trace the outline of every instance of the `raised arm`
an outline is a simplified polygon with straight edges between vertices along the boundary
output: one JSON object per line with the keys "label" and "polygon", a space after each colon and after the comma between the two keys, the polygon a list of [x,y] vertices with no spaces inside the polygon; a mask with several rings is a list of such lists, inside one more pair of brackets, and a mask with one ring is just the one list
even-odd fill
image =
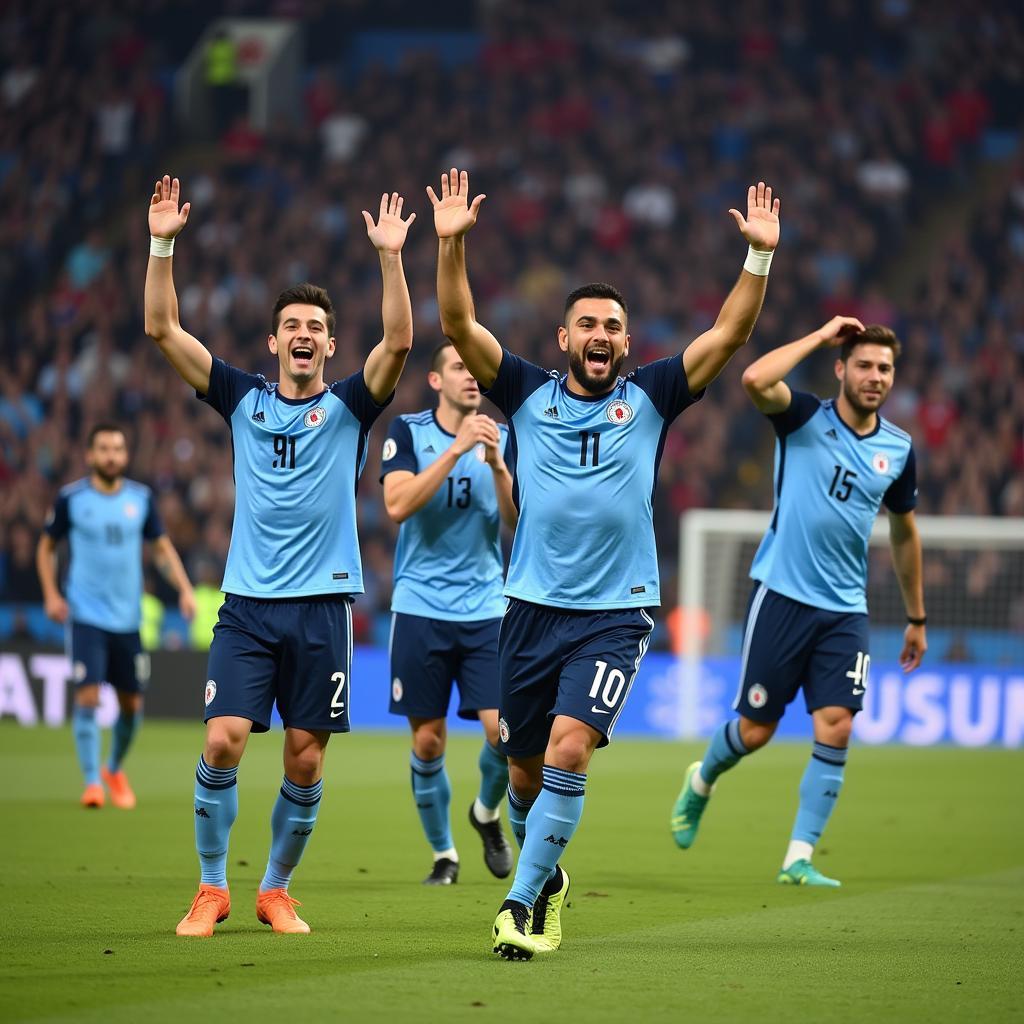
{"label": "raised arm", "polygon": [[926,631],[924,621],[926,616],[923,592],[922,550],[920,538],[913,511],[900,514],[889,511],[890,533],[890,543],[894,566],[908,619],[920,620],[915,623],[910,621],[905,629],[903,646],[899,659],[905,673],[909,673],[919,666],[927,649]]}
{"label": "raised arm", "polygon": [[691,394],[700,391],[715,379],[735,352],[748,340],[760,311],[766,291],[768,269],[772,254],[779,241],[780,227],[779,217],[780,201],[772,198],[772,189],[760,182],[748,189],[748,208],[746,219],[735,208],[729,211],[751,248],[739,279],[728,296],[712,328],[692,341],[683,352],[683,362]]}
{"label": "raised arm", "polygon": [[493,384],[502,360],[502,349],[496,338],[477,321],[466,268],[465,235],[476,222],[481,203],[486,198],[483,194],[476,196],[470,205],[468,173],[452,168],[449,173],[441,175],[441,199],[428,185],[427,192],[433,206],[435,227],[439,240],[437,284],[439,313],[443,332],[456,348],[468,369],[485,391]]}
{"label": "raised arm", "polygon": [[791,403],[791,391],[783,379],[805,358],[818,349],[838,346],[850,335],[864,330],[863,324],[854,317],[836,316],[822,327],[808,335],[771,351],[748,366],[742,377],[743,386],[759,411],[769,415],[785,411]]}
{"label": "raised arm", "polygon": [[193,588],[179,555],[168,536],[164,534],[153,541],[154,563],[163,577],[178,591],[180,612],[190,622],[195,614],[196,606]]}
{"label": "raised arm", "polygon": [[382,404],[395,389],[412,346],[413,334],[413,320],[411,302],[402,262],[401,253],[409,227],[416,218],[415,212],[402,221],[403,198],[397,193],[383,193],[381,200],[378,220],[375,225],[370,212],[362,211],[369,238],[379,253],[383,283],[382,311],[383,337],[367,357],[364,367],[364,377],[367,387],[375,401]]}
{"label": "raised arm", "polygon": [[163,354],[182,378],[202,395],[208,391],[212,362],[212,355],[200,341],[182,329],[178,317],[178,306],[172,272],[173,241],[187,221],[191,204],[185,203],[179,211],[180,180],[166,176],[156,182],[149,209],[149,225],[152,241],[145,286],[145,332],[157,343]]}

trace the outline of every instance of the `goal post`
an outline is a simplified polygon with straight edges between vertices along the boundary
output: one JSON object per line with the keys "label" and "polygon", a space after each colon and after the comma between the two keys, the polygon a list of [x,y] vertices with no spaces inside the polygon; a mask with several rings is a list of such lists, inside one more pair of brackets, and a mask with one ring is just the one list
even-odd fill
{"label": "goal post", "polygon": [[[943,730],[936,742],[959,742],[959,737],[984,736],[983,742],[1013,742],[1018,732],[1024,733],[1024,518],[922,515],[915,518],[922,539],[929,648],[924,665],[909,678],[926,680],[928,693],[904,692],[897,663],[905,625],[905,613],[889,551],[889,523],[883,514],[874,525],[869,548],[868,608],[870,613],[872,680],[879,682],[854,726],[868,733],[873,722],[899,717],[909,735],[940,733],[935,707],[943,706]],[[748,575],[753,555],[772,518],[768,511],[695,509],[680,517],[680,566],[678,578],[678,734],[686,739],[708,735],[708,707],[722,708],[725,697],[720,691],[709,704],[709,688],[736,687],[746,607],[752,584]],[[890,706],[895,699],[906,704],[899,713]]]}

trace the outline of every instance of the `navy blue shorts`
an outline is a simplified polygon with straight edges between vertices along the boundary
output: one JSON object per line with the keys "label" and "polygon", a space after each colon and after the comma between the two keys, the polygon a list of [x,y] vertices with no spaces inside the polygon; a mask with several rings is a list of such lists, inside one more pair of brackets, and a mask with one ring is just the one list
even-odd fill
{"label": "navy blue shorts", "polygon": [[862,709],[870,662],[867,614],[829,611],[798,602],[756,583],[749,602],[743,645],[739,687],[733,708],[752,721],[769,723],[779,721],[802,686],[808,713],[824,707],[846,707],[856,712]]}
{"label": "navy blue shorts", "polygon": [[497,647],[500,619],[465,621],[446,621],[403,613],[393,613],[389,650],[392,683],[389,710],[393,714],[418,718],[442,718],[447,716],[453,683],[457,682],[459,690],[458,717],[476,720],[480,710],[498,707],[498,672]]}
{"label": "navy blue shorts", "polygon": [[344,595],[296,599],[263,600],[228,594],[220,610],[209,653],[204,720],[224,716],[236,716],[252,720],[254,732],[268,731],[275,701],[285,726],[311,731],[348,732],[350,728],[349,709],[352,644],[352,620],[351,599]]}
{"label": "navy blue shorts", "polygon": [[604,735],[598,746],[606,746],[628,696],[642,657],[646,652],[654,622],[644,609],[617,609],[598,611],[576,611],[540,606],[512,598],[502,620],[498,646],[500,670],[499,732],[506,755],[524,758],[545,752],[554,715],[562,715],[584,722]]}
{"label": "navy blue shorts", "polygon": [[145,690],[150,674],[150,657],[143,651],[138,631],[126,633],[112,632],[90,625],[72,622],[70,632],[72,678],[76,687],[107,682],[117,690],[126,693],[140,693]]}

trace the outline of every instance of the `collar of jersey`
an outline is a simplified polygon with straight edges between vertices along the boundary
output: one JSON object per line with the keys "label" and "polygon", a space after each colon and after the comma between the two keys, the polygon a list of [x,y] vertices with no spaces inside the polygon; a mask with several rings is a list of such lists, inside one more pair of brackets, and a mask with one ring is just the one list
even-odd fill
{"label": "collar of jersey", "polygon": [[444,434],[449,437],[455,437],[456,435],[446,430],[440,423],[436,414],[436,409],[432,409],[431,414],[434,425]]}
{"label": "collar of jersey", "polygon": [[274,388],[274,393],[277,399],[289,405],[301,405],[316,401],[320,399],[330,391],[330,387],[326,387],[323,391],[314,396],[303,398],[297,398],[295,399],[284,396],[279,392],[279,385]]}
{"label": "collar of jersey", "polygon": [[567,386],[567,373],[559,378],[559,385],[563,394],[572,399],[583,402],[598,402],[605,401],[610,398],[620,385],[622,378],[616,377],[615,382],[608,392],[598,395],[579,395],[569,390]]}
{"label": "collar of jersey", "polygon": [[849,433],[859,441],[865,441],[877,435],[880,430],[882,422],[882,418],[880,414],[876,412],[876,426],[871,432],[862,435],[856,432],[842,417],[838,409],[834,400],[830,400],[830,407],[834,413],[836,418]]}

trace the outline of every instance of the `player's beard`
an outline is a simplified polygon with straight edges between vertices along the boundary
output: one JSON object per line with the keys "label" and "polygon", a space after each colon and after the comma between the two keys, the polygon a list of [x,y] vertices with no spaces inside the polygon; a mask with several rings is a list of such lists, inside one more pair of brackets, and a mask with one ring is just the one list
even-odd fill
{"label": "player's beard", "polygon": [[842,385],[843,392],[847,402],[850,406],[858,415],[866,417],[878,411],[884,403],[889,394],[883,390],[880,394],[879,401],[874,405],[867,405],[862,402],[856,389],[852,387],[847,379],[844,379]]}
{"label": "player's beard", "polygon": [[570,348],[568,353],[569,365],[575,379],[584,389],[592,394],[599,395],[609,391],[614,384],[625,357],[625,353],[620,354],[618,358],[610,357],[605,373],[600,377],[596,377],[588,369],[585,362],[585,353],[578,353]]}
{"label": "player's beard", "polygon": [[111,487],[117,482],[122,474],[122,469],[117,469],[112,472],[101,466],[95,464],[93,471],[103,482],[106,486]]}

